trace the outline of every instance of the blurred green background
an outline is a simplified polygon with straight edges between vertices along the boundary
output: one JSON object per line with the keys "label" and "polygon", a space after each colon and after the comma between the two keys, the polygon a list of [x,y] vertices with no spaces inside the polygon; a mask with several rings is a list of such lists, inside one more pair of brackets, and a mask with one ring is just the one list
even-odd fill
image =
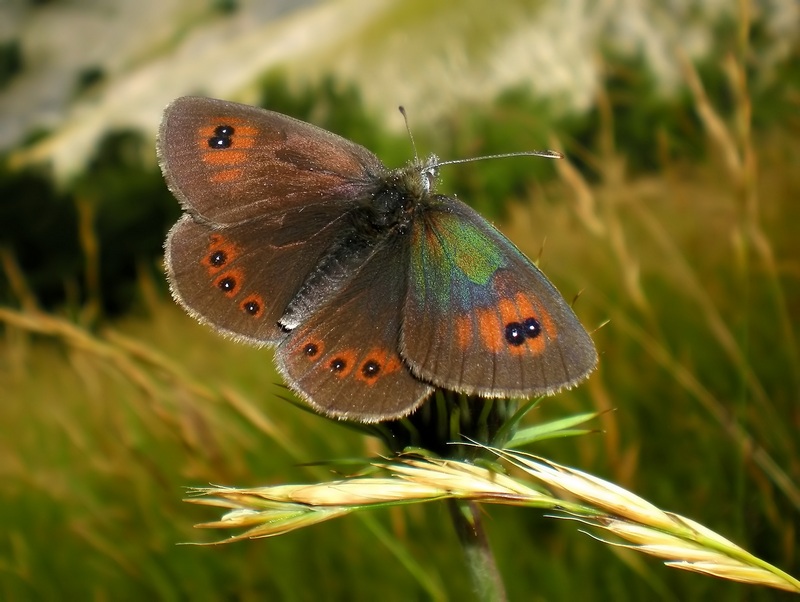
{"label": "blurred green background", "polygon": [[[0,600],[320,600],[470,600],[470,584],[443,505],[412,506],[346,518],[274,539],[216,547],[179,546],[175,543],[216,541],[225,533],[196,531],[192,524],[217,519],[215,510],[181,503],[186,487],[219,484],[241,487],[332,478],[328,471],[303,464],[380,453],[378,443],[292,406],[272,366],[271,352],[232,344],[196,324],[172,303],[164,281],[161,243],[179,212],[157,169],[153,143],[163,107],[176,96],[195,93],[264,105],[323,126],[373,149],[392,168],[413,155],[397,105],[406,106],[419,151],[449,159],[552,147],[568,155],[559,162],[522,158],[445,167],[440,189],[477,207],[544,269],[592,332],[601,357],[598,371],[581,387],[546,400],[529,419],[539,421],[590,410],[604,411],[593,435],[536,445],[532,452],[611,480],[667,510],[693,518],[795,576],[800,574],[800,357],[798,353],[800,299],[800,7],[795,0],[482,2],[181,0],[124,3],[111,0],[6,0],[0,4],[0,546]],[[780,593],[667,569],[656,560],[608,547],[579,533],[576,525],[546,518],[535,510],[487,508],[487,526],[512,600],[774,600]]]}

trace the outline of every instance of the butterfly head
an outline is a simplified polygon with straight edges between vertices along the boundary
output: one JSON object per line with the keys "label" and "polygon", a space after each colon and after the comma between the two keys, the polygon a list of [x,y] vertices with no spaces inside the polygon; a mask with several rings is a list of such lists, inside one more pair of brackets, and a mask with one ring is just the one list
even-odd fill
{"label": "butterfly head", "polygon": [[439,158],[435,155],[431,154],[424,164],[420,166],[419,174],[422,186],[427,194],[431,193],[439,176]]}
{"label": "butterfly head", "polygon": [[393,171],[388,180],[394,183],[389,186],[398,190],[412,200],[412,204],[425,200],[433,193],[439,174],[439,158],[432,154],[424,163],[416,157],[403,167]]}

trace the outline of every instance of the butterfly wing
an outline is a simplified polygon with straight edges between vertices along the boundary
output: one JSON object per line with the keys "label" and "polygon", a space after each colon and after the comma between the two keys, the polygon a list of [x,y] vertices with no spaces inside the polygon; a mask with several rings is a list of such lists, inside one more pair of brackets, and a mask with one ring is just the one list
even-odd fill
{"label": "butterfly wing", "polygon": [[339,220],[374,188],[377,176],[387,171],[370,151],[327,131],[280,114],[240,104],[200,97],[186,97],[176,100],[166,109],[159,133],[158,154],[167,183],[188,213],[171,230],[166,243],[166,265],[173,295],[190,314],[226,334],[258,344],[272,343],[286,336],[276,322],[335,237]]}
{"label": "butterfly wing", "polygon": [[323,413],[344,419],[356,419],[361,422],[373,422],[401,417],[415,409],[432,390],[430,386],[413,377],[399,355],[400,319],[406,284],[404,275],[409,259],[407,238],[393,236],[380,242],[349,283],[338,294],[289,334],[287,340],[279,346],[276,355],[279,368],[290,385],[311,405]]}
{"label": "butterfly wing", "polygon": [[524,396],[551,393],[579,382],[594,368],[597,358],[593,343],[573,312],[552,284],[514,245],[472,209],[458,200],[439,196],[415,222],[412,233],[409,280],[402,324],[401,353],[415,375],[436,385],[463,392],[491,397]]}
{"label": "butterfly wing", "polygon": [[161,124],[157,149],[161,167],[170,189],[185,209],[200,219],[218,224],[233,224],[268,215],[273,216],[314,203],[346,204],[350,199],[366,198],[377,179],[387,171],[377,157],[365,148],[325,130],[278,113],[227,101],[197,97],[184,97],[176,100],[167,107]]}
{"label": "butterfly wing", "polygon": [[284,213],[279,220],[266,216],[239,224],[225,227],[199,221],[187,213],[171,229],[165,245],[165,259],[170,287],[174,297],[187,312],[198,320],[233,338],[260,345],[273,343],[286,336],[278,325],[278,320],[306,277],[335,239],[341,211],[331,206],[309,206],[305,211],[292,211]]}

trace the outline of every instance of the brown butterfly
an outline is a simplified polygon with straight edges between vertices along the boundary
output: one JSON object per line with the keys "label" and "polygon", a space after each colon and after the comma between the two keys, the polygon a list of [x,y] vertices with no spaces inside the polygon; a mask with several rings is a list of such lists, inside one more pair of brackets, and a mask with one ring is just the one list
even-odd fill
{"label": "brown butterfly", "polygon": [[277,347],[276,362],[287,383],[313,407],[328,415],[367,423],[398,418],[412,412],[437,387],[490,398],[548,394],[576,384],[593,369],[598,359],[591,339],[551,282],[506,238],[466,204],[432,191],[439,165],[435,157],[390,170],[368,149],[322,129],[275,112],[225,101],[184,96],[165,109],[157,148],[164,177],[186,212],[169,233],[165,246],[168,275],[174,297],[193,317],[238,340]]}

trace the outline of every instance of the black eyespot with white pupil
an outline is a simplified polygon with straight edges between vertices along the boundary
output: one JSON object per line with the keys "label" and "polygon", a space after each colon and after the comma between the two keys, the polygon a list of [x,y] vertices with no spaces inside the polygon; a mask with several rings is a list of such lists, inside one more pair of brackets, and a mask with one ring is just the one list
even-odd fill
{"label": "black eyespot with white pupil", "polygon": [[255,315],[258,314],[261,308],[260,304],[256,301],[251,300],[244,303],[243,307],[244,311],[251,315]]}
{"label": "black eyespot with white pupil", "polygon": [[528,318],[523,322],[523,326],[524,332],[526,337],[532,339],[537,337],[542,333],[542,328],[540,322],[534,318]]}
{"label": "black eyespot with white pupil", "polygon": [[218,286],[222,291],[226,292],[230,292],[236,288],[236,282],[235,278],[229,276],[224,278],[223,278],[218,282]]}
{"label": "black eyespot with white pupil", "polygon": [[319,348],[317,344],[313,343],[309,343],[304,347],[303,351],[305,355],[312,358],[316,356],[319,352]]}
{"label": "black eyespot with white pupil", "polygon": [[229,125],[220,125],[214,129],[214,135],[208,139],[208,144],[211,149],[225,149],[230,147],[233,144],[232,137],[234,133],[234,128]]}
{"label": "black eyespot with white pupil", "polygon": [[513,346],[519,346],[523,344],[526,339],[534,339],[541,335],[542,329],[540,322],[534,318],[530,317],[521,322],[511,322],[506,325],[505,330],[505,337],[507,342]]}
{"label": "black eyespot with white pupil", "polygon": [[333,372],[340,372],[344,371],[347,366],[347,364],[345,360],[341,358],[335,358],[330,362],[330,367]]}
{"label": "black eyespot with white pupil", "polygon": [[211,253],[209,260],[210,264],[214,267],[219,267],[225,264],[227,260],[227,255],[223,250],[218,250]]}
{"label": "black eyespot with white pupil", "polygon": [[525,336],[522,324],[518,322],[512,322],[507,324],[505,330],[505,338],[510,345],[516,346],[523,345],[525,338]]}
{"label": "black eyespot with white pupil", "polygon": [[363,364],[362,369],[362,373],[365,378],[376,378],[380,370],[380,364],[373,360],[369,360]]}

